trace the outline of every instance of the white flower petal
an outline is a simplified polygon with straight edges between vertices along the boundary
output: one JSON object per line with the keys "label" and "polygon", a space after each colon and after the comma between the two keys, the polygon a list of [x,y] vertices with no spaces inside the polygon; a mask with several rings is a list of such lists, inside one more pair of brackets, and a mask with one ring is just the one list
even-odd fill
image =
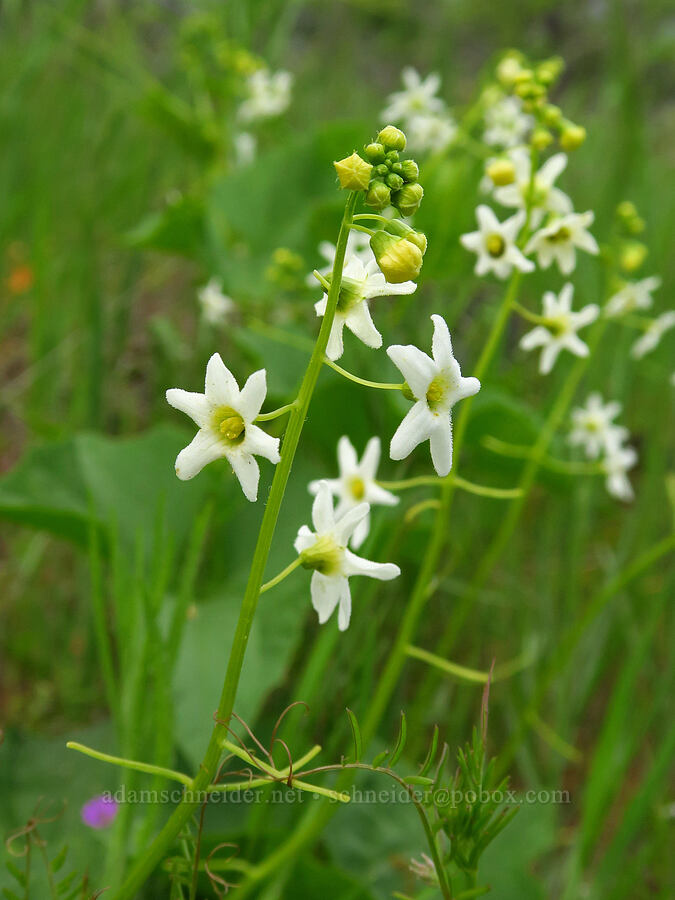
{"label": "white flower petal", "polygon": [[446,321],[439,315],[435,314],[430,317],[434,325],[434,330],[432,340],[432,351],[434,360],[439,368],[444,368],[450,365],[454,358],[450,333]]}
{"label": "white flower petal", "polygon": [[341,475],[352,474],[358,469],[358,459],[356,450],[347,436],[343,436],[338,440],[337,453],[339,469]]}
{"label": "white flower petal", "polygon": [[336,313],[331,328],[326,350],[326,355],[330,360],[334,361],[338,359],[342,356],[344,351],[343,338],[343,331],[345,323],[345,319],[342,314]]}
{"label": "white flower petal", "polygon": [[237,383],[233,375],[225,365],[220,355],[216,353],[211,356],[207,364],[205,383],[205,394],[210,403],[216,406],[223,405],[237,409],[239,398],[239,391]]}
{"label": "white flower petal", "polygon": [[256,459],[250,454],[237,449],[237,451],[227,451],[227,457],[234,472],[240,483],[243,492],[246,498],[251,502],[255,502],[257,498],[260,470]]}
{"label": "white flower petal", "polygon": [[378,580],[390,580],[400,575],[400,569],[397,565],[390,563],[379,563],[364,559],[351,552],[350,550],[345,550],[344,572],[346,576],[359,575],[363,575],[374,578]]}
{"label": "white flower petal", "polygon": [[248,425],[246,429],[244,446],[246,451],[252,454],[261,456],[276,464],[280,461],[280,455],[279,451],[280,439],[272,436],[257,426],[253,425]]}
{"label": "white flower petal", "polygon": [[313,546],[316,542],[317,539],[315,534],[310,530],[308,526],[304,525],[299,529],[294,545],[294,550],[299,554]]}
{"label": "white flower petal", "polygon": [[382,346],[382,336],[374,325],[366,302],[362,301],[349,310],[345,320],[345,323],[351,332],[365,344],[370,347],[376,349]]}
{"label": "white flower petal", "polygon": [[445,422],[437,426],[432,432],[430,436],[430,446],[433,465],[437,473],[441,477],[445,477],[450,471],[452,467],[453,448],[452,441],[452,427],[450,419]]}
{"label": "white flower petal", "polygon": [[195,423],[200,428],[204,428],[209,424],[210,416],[210,407],[205,395],[201,393],[191,392],[176,388],[173,388],[166,391],[166,397],[167,401],[171,406],[188,415]]}
{"label": "white flower petal", "polygon": [[266,371],[262,369],[251,374],[241,390],[239,400],[238,411],[246,423],[253,421],[258,415],[265,399],[267,390],[266,381]]}
{"label": "white flower petal", "polygon": [[175,464],[176,475],[182,480],[189,480],[198,474],[207,464],[225,456],[225,446],[212,432],[205,430],[199,430],[191,443],[178,454]]}
{"label": "white flower petal", "polygon": [[414,448],[429,438],[434,427],[435,420],[427,405],[426,401],[418,401],[409,411],[398,427],[391,441],[390,448],[391,459],[398,460],[406,458]]}
{"label": "white flower petal", "polygon": [[341,583],[347,579],[327,577],[316,571],[312,573],[311,584],[311,593],[312,605],[318,614],[319,624],[324,624],[331,616],[340,599],[342,586]]}
{"label": "white flower petal", "polygon": [[439,371],[433,360],[425,353],[413,345],[391,345],[387,350],[387,354],[400,371],[415,397],[419,399],[425,398],[428,387],[430,383]]}
{"label": "white flower petal", "polygon": [[335,523],[333,530],[337,542],[342,546],[346,546],[359,523],[368,515],[370,508],[369,503],[359,503],[358,505],[346,511]]}
{"label": "white flower petal", "polygon": [[348,628],[351,616],[351,595],[349,585],[347,578],[339,579],[339,595],[338,618],[338,629],[343,632]]}
{"label": "white flower petal", "polygon": [[519,343],[520,348],[527,351],[543,345],[548,344],[551,339],[551,333],[543,326],[537,326],[523,336]]}
{"label": "white flower petal", "polygon": [[335,524],[333,497],[329,486],[326,481],[321,481],[312,508],[312,520],[317,534],[323,534],[332,530]]}
{"label": "white flower petal", "polygon": [[350,542],[353,548],[357,549],[362,545],[368,534],[370,529],[370,514],[368,513],[359,523],[353,533]]}
{"label": "white flower petal", "polygon": [[375,478],[381,455],[381,442],[379,437],[372,437],[367,444],[362,457],[360,465],[360,469],[365,479],[370,480]]}

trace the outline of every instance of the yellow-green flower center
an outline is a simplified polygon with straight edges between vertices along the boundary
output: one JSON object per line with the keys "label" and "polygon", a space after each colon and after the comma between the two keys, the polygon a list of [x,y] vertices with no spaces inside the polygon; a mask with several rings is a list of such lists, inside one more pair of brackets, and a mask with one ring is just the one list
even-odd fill
{"label": "yellow-green flower center", "polygon": [[219,407],[213,414],[214,429],[229,443],[236,444],[243,442],[245,435],[245,423],[240,414],[230,407]]}
{"label": "yellow-green flower center", "polygon": [[493,258],[500,257],[504,252],[506,244],[502,236],[496,233],[491,233],[486,239],[485,243],[487,251]]}
{"label": "yellow-green flower center", "polygon": [[432,410],[439,406],[444,401],[448,386],[446,378],[442,375],[438,375],[431,382],[427,390],[426,397],[428,405]]}
{"label": "yellow-green flower center", "polygon": [[352,476],[349,480],[349,489],[354,499],[360,501],[364,499],[366,490],[365,481],[359,476]]}
{"label": "yellow-green flower center", "polygon": [[563,316],[552,317],[546,319],[544,324],[552,333],[555,338],[560,337],[569,331],[569,321],[568,317],[563,315]]}
{"label": "yellow-green flower center", "polygon": [[339,574],[343,555],[343,548],[339,546],[331,536],[325,535],[318,538],[313,545],[300,553],[301,564],[303,568],[315,570],[326,576]]}
{"label": "yellow-green flower center", "polygon": [[571,232],[569,228],[565,226],[561,226],[556,232],[549,235],[547,237],[548,242],[553,243],[563,243],[569,241],[571,237]]}

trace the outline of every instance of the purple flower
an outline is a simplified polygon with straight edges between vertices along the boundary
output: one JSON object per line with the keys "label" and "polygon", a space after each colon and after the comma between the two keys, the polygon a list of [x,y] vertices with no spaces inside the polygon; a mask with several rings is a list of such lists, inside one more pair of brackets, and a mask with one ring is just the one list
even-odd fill
{"label": "purple flower", "polygon": [[81,817],[84,824],[94,829],[103,829],[111,825],[117,815],[118,809],[118,804],[110,795],[98,795],[89,800],[81,809]]}

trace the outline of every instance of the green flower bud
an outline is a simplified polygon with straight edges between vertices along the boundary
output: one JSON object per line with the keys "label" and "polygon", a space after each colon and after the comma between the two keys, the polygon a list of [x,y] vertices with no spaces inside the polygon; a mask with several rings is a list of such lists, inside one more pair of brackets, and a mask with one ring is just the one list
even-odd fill
{"label": "green flower bud", "polygon": [[393,195],[392,202],[403,216],[410,216],[414,214],[420,206],[424,191],[420,183],[407,183],[398,191]]}
{"label": "green flower bud", "polygon": [[582,126],[575,125],[572,123],[567,123],[563,128],[560,137],[560,144],[563,150],[568,151],[572,151],[580,147],[584,142],[586,138],[586,129]]}
{"label": "green flower bud", "polygon": [[416,162],[410,158],[401,163],[402,172],[401,173],[406,182],[416,182],[419,177],[419,168]]}
{"label": "green flower bud", "polygon": [[620,251],[620,263],[621,267],[626,273],[631,274],[639,269],[645,261],[648,253],[648,249],[645,244],[637,241],[630,241],[623,244]]}
{"label": "green flower bud", "polygon": [[383,178],[387,176],[389,172],[389,167],[385,163],[381,163],[374,168],[374,173],[381,178]]}
{"label": "green flower bud", "polygon": [[398,175],[403,175],[403,162],[394,162],[391,167],[391,172]]}
{"label": "green flower bud", "polygon": [[638,216],[638,211],[634,203],[630,201],[622,201],[617,207],[616,213],[619,218],[626,221]]}
{"label": "green flower bud", "polygon": [[425,234],[417,231],[400,219],[394,219],[384,226],[384,230],[396,236],[405,238],[420,248],[423,255],[427,250],[427,239]]}
{"label": "green flower bud", "polygon": [[384,145],[386,150],[404,150],[406,146],[406,136],[402,131],[393,125],[388,125],[380,131],[377,137],[377,141]]}
{"label": "green flower bud", "polygon": [[368,188],[373,167],[372,165],[361,158],[355,151],[352,155],[340,161],[333,162],[342,188],[353,191],[364,190]]}
{"label": "green flower bud", "polygon": [[514,183],[516,173],[515,168],[512,162],[507,159],[497,159],[490,163],[486,169],[486,173],[495,186],[504,186]]}
{"label": "green flower bud", "polygon": [[390,167],[399,160],[399,154],[397,150],[392,150],[387,152],[385,160]]}
{"label": "green flower bud", "polygon": [[635,216],[627,223],[627,227],[629,232],[634,235],[641,234],[645,230],[646,224],[644,219],[639,216]]}
{"label": "green flower bud", "polygon": [[385,231],[379,231],[370,239],[370,245],[376,258],[378,265],[388,282],[393,283],[400,283],[416,278],[419,274],[423,260],[423,254],[419,247],[406,238],[397,237]]}
{"label": "green flower bud", "polygon": [[509,88],[515,83],[522,69],[523,56],[516,51],[511,51],[502,58],[497,67],[496,72],[497,77],[501,84]]}
{"label": "green flower bud", "polygon": [[542,127],[538,127],[533,132],[531,136],[531,143],[534,148],[541,151],[546,149],[553,141],[553,135],[546,129]]}
{"label": "green flower bud", "polygon": [[553,84],[560,76],[564,68],[564,62],[561,57],[552,57],[538,65],[536,71],[536,77],[544,85],[549,86]]}
{"label": "green flower bud", "polygon": [[398,191],[403,187],[404,183],[403,178],[399,175],[392,172],[387,176],[386,180],[386,184],[390,187],[392,191]]}
{"label": "green flower bud", "polygon": [[372,182],[365,198],[365,203],[372,208],[378,210],[383,210],[389,206],[391,201],[391,190],[384,182],[377,180]]}
{"label": "green flower bud", "polygon": [[372,142],[366,146],[364,151],[366,157],[371,163],[375,164],[383,162],[385,157],[385,148],[380,142]]}
{"label": "green flower bud", "polygon": [[553,104],[547,104],[543,107],[542,114],[544,124],[550,127],[555,127],[559,125],[562,118],[562,112],[560,108]]}

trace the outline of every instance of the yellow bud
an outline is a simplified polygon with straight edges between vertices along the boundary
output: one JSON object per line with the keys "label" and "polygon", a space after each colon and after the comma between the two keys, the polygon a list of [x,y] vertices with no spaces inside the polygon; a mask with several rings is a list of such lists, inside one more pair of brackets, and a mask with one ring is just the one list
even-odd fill
{"label": "yellow bud", "polygon": [[550,127],[555,127],[560,124],[562,117],[562,112],[560,108],[553,104],[546,104],[543,109],[542,113],[542,117],[545,124]]}
{"label": "yellow bud", "polygon": [[405,149],[406,143],[406,137],[403,131],[392,125],[388,125],[380,131],[377,137],[377,141],[383,145],[387,151],[401,151]]}
{"label": "yellow bud", "polygon": [[418,182],[405,184],[402,189],[396,192],[391,199],[393,203],[403,216],[410,216],[414,214],[419,207],[424,194],[422,186]]}
{"label": "yellow bud", "polygon": [[498,159],[491,162],[486,169],[486,173],[496,186],[505,186],[511,184],[515,181],[515,168],[512,162],[507,159]]}
{"label": "yellow bud", "polygon": [[629,220],[637,216],[638,216],[638,211],[634,203],[626,200],[619,203],[616,210],[618,217],[625,220]]}
{"label": "yellow bud", "polygon": [[517,80],[522,69],[521,61],[522,57],[517,52],[511,52],[502,58],[497,67],[496,71],[497,79],[506,87],[512,87]]}
{"label": "yellow bud", "polygon": [[368,188],[370,182],[370,178],[373,166],[361,158],[355,151],[351,156],[347,157],[340,161],[334,162],[334,166],[336,171],[342,188],[353,191],[364,190]]}
{"label": "yellow bud", "polygon": [[531,143],[534,148],[541,151],[546,149],[553,141],[553,136],[547,129],[540,127],[534,130],[531,136]]}
{"label": "yellow bud", "polygon": [[630,274],[636,271],[642,266],[648,254],[648,249],[645,244],[637,241],[625,242],[621,248],[620,255],[620,263],[621,267],[626,273]]}
{"label": "yellow bud", "polygon": [[371,239],[370,244],[380,269],[389,283],[401,283],[418,277],[423,261],[422,249],[408,239],[395,236],[384,231],[378,231]]}
{"label": "yellow bud", "polygon": [[560,144],[563,150],[568,151],[572,151],[580,147],[584,142],[586,138],[586,129],[582,126],[575,125],[571,123],[563,127],[560,137]]}
{"label": "yellow bud", "polygon": [[421,251],[424,256],[427,248],[427,239],[425,234],[417,231],[400,219],[394,219],[384,226],[384,230],[389,233],[396,236],[405,238],[417,246]]}

